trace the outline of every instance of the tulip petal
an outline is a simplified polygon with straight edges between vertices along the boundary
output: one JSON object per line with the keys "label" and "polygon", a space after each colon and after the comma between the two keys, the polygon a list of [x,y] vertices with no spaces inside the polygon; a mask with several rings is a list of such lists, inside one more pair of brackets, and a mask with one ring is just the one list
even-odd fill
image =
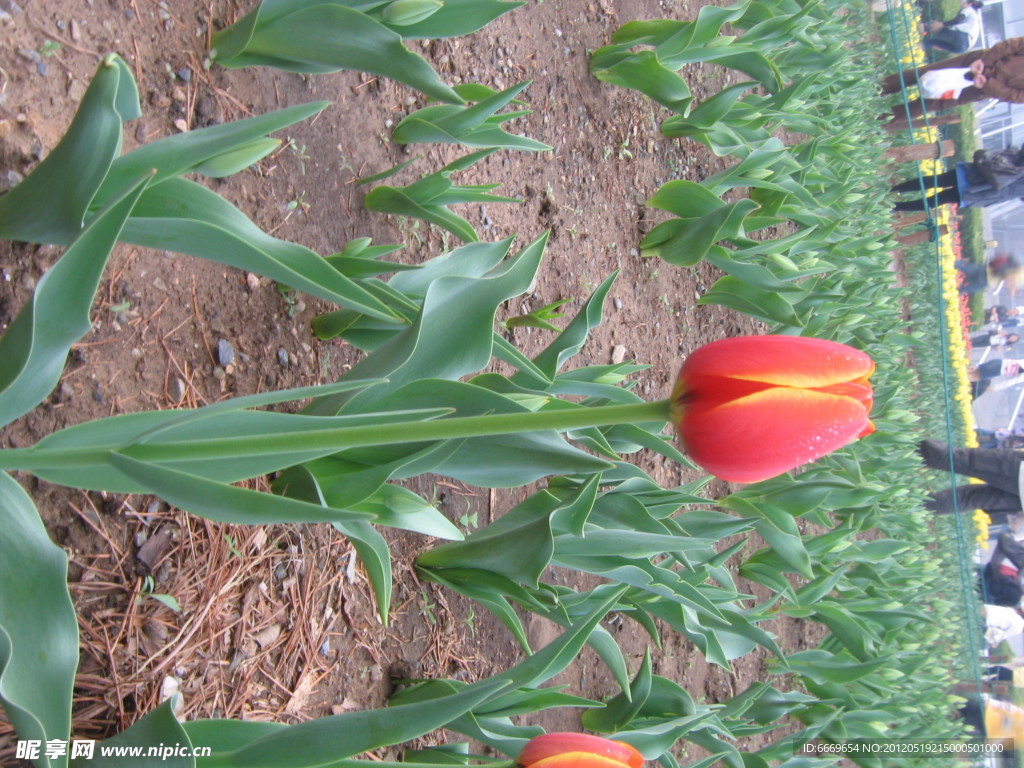
{"label": "tulip petal", "polygon": [[589,752],[568,752],[551,756],[530,764],[528,768],[628,768],[627,764],[614,759],[610,757]]}
{"label": "tulip petal", "polygon": [[761,382],[774,385],[807,388],[818,388],[851,381],[866,381],[875,368],[870,356],[843,344],[817,338],[771,335],[727,338],[702,346],[691,354],[684,363],[680,377],[687,381],[693,377],[719,377]]}
{"label": "tulip petal", "polygon": [[812,390],[777,387],[764,390],[710,407],[689,407],[685,400],[679,404],[679,433],[687,454],[704,469],[722,479],[742,483],[758,482],[778,475],[814,460],[873,430],[866,407],[859,398]]}
{"label": "tulip petal", "polygon": [[[588,734],[565,732],[553,732],[533,738],[525,746],[518,759],[520,765],[529,767],[538,766],[542,768],[624,768],[640,768],[643,762],[643,757],[636,749],[626,743]],[[580,756],[600,762],[579,762],[585,758],[569,756]],[[563,758],[571,762],[559,762]]]}

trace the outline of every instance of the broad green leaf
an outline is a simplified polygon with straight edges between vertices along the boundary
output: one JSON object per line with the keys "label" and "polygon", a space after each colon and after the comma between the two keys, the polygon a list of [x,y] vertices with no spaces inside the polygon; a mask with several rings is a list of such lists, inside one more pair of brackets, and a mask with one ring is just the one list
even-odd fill
{"label": "broad green leaf", "polygon": [[525,111],[497,114],[498,110],[504,107],[528,86],[529,82],[523,82],[481,100],[472,106],[446,105],[429,106],[416,111],[400,121],[393,131],[393,138],[397,143],[408,144],[418,142],[453,143],[471,147],[499,147],[532,151],[551,150],[550,146],[529,138],[510,134],[500,127],[500,123],[529,113]]}
{"label": "broad green leaf", "polygon": [[109,462],[111,452],[116,451],[187,474],[219,482],[237,482],[335,453],[346,447],[331,440],[313,446],[316,433],[355,426],[370,427],[370,435],[383,424],[435,418],[448,410],[425,412],[376,413],[351,417],[307,417],[297,414],[225,410],[190,419],[175,411],[139,412],[76,425],[46,437],[32,448],[0,452],[0,466],[31,470],[39,476],[61,484],[90,489],[132,493],[143,489]]}
{"label": "broad green leaf", "polygon": [[757,84],[752,82],[743,82],[729,87],[702,102],[700,106],[690,112],[689,116],[685,118],[679,115],[671,117],[661,123],[660,130],[663,135],[670,138],[676,138],[684,136],[690,136],[710,129],[719,121],[727,118],[730,111],[743,94]]}
{"label": "broad green leaf", "polygon": [[354,511],[368,513],[374,516],[376,524],[399,528],[447,540],[463,540],[465,535],[436,508],[420,496],[405,488],[386,483],[378,492],[351,507]]}
{"label": "broad green leaf", "polygon": [[353,8],[324,3],[302,7],[275,18],[266,15],[251,22],[244,19],[246,32],[232,39],[227,30],[217,33],[212,40],[211,56],[217,63],[230,68],[257,65],[270,66],[293,72],[320,74],[343,69],[367,72],[391,78],[410,86],[441,102],[462,103],[455,91],[443,84],[435,71],[422,57],[408,50],[402,43],[402,37],[376,20]]}
{"label": "broad green leaf", "polygon": [[[71,726],[71,697],[78,657],[78,633],[76,616],[67,587],[67,554],[51,542],[31,500],[18,483],[5,473],[0,473],[0,579],[3,585],[0,595],[0,702],[19,739],[49,740],[69,738]],[[35,763],[41,768],[67,766],[67,756],[52,761],[42,758]]]}
{"label": "broad green leaf", "polygon": [[686,219],[697,218],[710,214],[722,207],[724,203],[720,197],[703,184],[684,180],[676,180],[665,184],[647,201],[647,205],[673,214],[677,217]]}
{"label": "broad green leaf", "polygon": [[523,651],[528,654],[532,652],[525,629],[519,616],[508,600],[512,600],[534,611],[542,611],[545,607],[537,603],[531,593],[515,582],[503,576],[487,570],[454,568],[424,568],[418,571],[421,578],[440,584],[462,594],[485,608],[496,616],[509,630]]}
{"label": "broad green leaf", "polygon": [[[244,729],[256,737],[241,745],[245,735],[241,726],[232,726],[226,751],[215,751],[211,757],[197,759],[197,768],[279,768],[285,765],[291,768],[320,768],[333,765],[345,759],[379,747],[400,744],[439,728],[490,699],[509,685],[504,678],[489,678],[459,692],[426,701],[324,717],[291,726],[278,726],[274,731],[261,724],[247,724]],[[195,733],[216,738],[216,721],[185,726],[197,728]]]}
{"label": "broad green leaf", "polygon": [[268,149],[270,140],[265,135],[277,131],[320,113],[330,103],[321,101],[297,105],[261,115],[177,134],[144,145],[114,161],[98,195],[100,200],[125,185],[128,181],[155,168],[156,172],[152,186],[189,172],[202,173],[201,167],[207,164],[216,171],[222,171],[241,162],[247,157],[254,157],[258,148]]}
{"label": "broad green leaf", "polygon": [[171,178],[148,190],[142,197],[124,229],[122,240],[154,249],[176,251],[264,275],[284,285],[385,320],[402,320],[392,310],[358,284],[335,269],[314,252],[302,246],[277,239],[263,232],[235,207],[215,193],[194,182],[180,178]]}
{"label": "broad green leaf", "polygon": [[[188,734],[173,713],[173,700],[168,700],[123,731],[98,743],[94,748],[93,757],[73,760],[70,764],[75,768],[90,768],[95,765],[104,768],[116,768],[130,761],[133,767],[150,768],[165,766],[172,768],[194,768],[196,760],[190,756],[184,757],[174,752],[182,750],[190,754],[192,746],[201,747],[206,745],[201,742],[191,741]],[[149,749],[155,749],[155,754],[149,754]],[[110,754],[104,755],[103,750],[109,750]]]}
{"label": "broad green leaf", "polygon": [[776,323],[799,328],[804,324],[792,305],[783,297],[776,293],[755,288],[730,275],[724,275],[698,300],[698,304],[716,304],[730,308],[769,323]]}
{"label": "broad green leaf", "polygon": [[279,139],[265,138],[259,138],[247,143],[237,148],[203,162],[193,168],[195,173],[213,178],[222,178],[235,174],[256,163],[279,147],[281,143]]}
{"label": "broad green leaf", "polygon": [[[100,64],[64,137],[24,181],[0,197],[0,238],[27,242],[67,244],[78,235],[95,196],[120,150],[122,137],[121,123],[139,116],[138,94],[129,70],[120,57],[110,53]],[[126,179],[117,192],[134,179]]]}
{"label": "broad green leaf", "polygon": [[489,571],[506,577],[515,582],[536,588],[541,574],[550,562],[553,549],[550,516],[560,505],[560,501],[550,493],[542,491],[532,495],[489,525],[469,535],[464,541],[447,543],[421,554],[416,561],[418,568],[441,571],[442,578],[444,568],[477,569]]}
{"label": "broad green leaf", "polygon": [[582,715],[582,723],[587,729],[602,733],[613,733],[626,729],[634,718],[641,710],[646,702],[651,690],[651,657],[648,649],[644,655],[641,665],[629,687],[605,703],[605,708],[585,711]]}
{"label": "broad green leaf", "polygon": [[686,115],[692,100],[692,94],[685,80],[674,71],[662,64],[654,51],[630,52],[629,46],[611,45],[597,49],[591,58],[590,71],[600,81],[638,90],[672,111]]}
{"label": "broad green leaf", "polygon": [[734,203],[721,205],[718,209],[697,218],[673,219],[658,225],[641,241],[641,249],[646,255],[657,256],[670,263],[682,266],[691,266],[701,260],[717,242],[743,235],[743,221],[746,216],[758,208],[758,204],[748,199],[742,199]]}
{"label": "broad green leaf", "polygon": [[0,425],[8,423],[30,410],[43,400],[58,383],[69,349],[92,329],[89,312],[109,255],[127,219],[149,181],[149,176],[135,182],[117,196],[82,230],[56,264],[41,278],[29,303],[18,315],[0,341],[0,359],[5,360],[0,370]]}
{"label": "broad green leaf", "polygon": [[252,524],[334,522],[355,522],[372,519],[371,514],[345,510],[337,510],[306,502],[207,480],[198,476],[137,460],[123,454],[112,452],[109,461],[115,468],[150,492],[159,496],[172,505],[207,519],[235,524]]}
{"label": "broad green leaf", "polygon": [[502,0],[444,0],[442,8],[423,21],[402,27],[398,30],[404,39],[436,39],[467,35],[477,31],[501,15],[525,4],[525,0],[509,2]]}
{"label": "broad green leaf", "polygon": [[383,625],[387,627],[393,588],[391,558],[387,542],[382,535],[367,522],[355,521],[336,521],[332,523],[337,530],[347,536],[358,555],[365,569],[373,591],[379,616]]}
{"label": "broad green leaf", "polygon": [[365,398],[336,395],[319,399],[305,410],[310,413],[333,414],[348,403],[345,410],[372,410],[372,401],[411,382],[427,378],[456,379],[483,369],[492,357],[495,313],[501,303],[525,291],[531,285],[542,258],[547,236],[543,234],[516,256],[494,268],[483,278],[451,276],[437,279],[430,284],[423,301],[422,309],[414,324],[396,335],[355,366],[346,376],[353,378],[387,378],[391,384],[375,389],[373,395]]}
{"label": "broad green leaf", "polygon": [[765,540],[774,552],[785,561],[789,568],[809,579],[814,578],[812,564],[793,516],[785,510],[767,503],[753,504],[734,496],[729,499],[728,508],[755,519],[754,528]]}

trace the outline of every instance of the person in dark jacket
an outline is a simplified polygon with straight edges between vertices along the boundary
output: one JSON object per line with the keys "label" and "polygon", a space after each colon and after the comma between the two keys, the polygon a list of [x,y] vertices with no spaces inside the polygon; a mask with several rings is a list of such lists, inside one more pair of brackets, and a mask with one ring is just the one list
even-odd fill
{"label": "person in dark jacket", "polygon": [[[1011,103],[1024,103],[1024,37],[1016,37],[995,44],[987,49],[972,51],[915,69],[907,69],[902,74],[902,81],[898,73],[885,78],[882,87],[883,94],[901,93],[901,81],[908,87],[916,85],[918,73],[943,68],[967,68],[979,59],[983,62],[986,79],[983,88],[965,87],[957,99],[931,99],[914,101],[910,105],[910,117],[919,117],[927,110],[931,112],[939,111],[989,98]],[[905,108],[901,103],[894,109],[893,114],[898,120],[907,116]]]}
{"label": "person in dark jacket", "polygon": [[[958,162],[955,168],[942,174],[923,177],[925,197],[897,202],[894,206],[894,212],[926,212],[937,206],[956,203],[963,207],[984,207],[1011,200],[1024,198],[1024,166],[1014,178],[1005,177],[1001,187],[995,189],[972,162]],[[915,178],[891,187],[894,193],[912,192],[921,190],[922,181]]]}

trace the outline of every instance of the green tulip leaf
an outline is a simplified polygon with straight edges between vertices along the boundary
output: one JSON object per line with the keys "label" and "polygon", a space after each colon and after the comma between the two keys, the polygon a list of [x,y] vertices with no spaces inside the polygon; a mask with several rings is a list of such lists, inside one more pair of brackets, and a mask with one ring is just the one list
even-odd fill
{"label": "green tulip leaf", "polygon": [[654,51],[629,52],[630,45],[609,45],[598,49],[591,57],[590,71],[598,80],[623,87],[638,90],[673,112],[686,115],[692,102],[692,94],[685,80],[673,70],[663,64]]}
{"label": "green tulip leaf", "polygon": [[100,200],[132,179],[153,169],[157,171],[152,186],[190,172],[202,173],[203,166],[214,169],[219,176],[231,165],[239,165],[247,156],[255,159],[241,165],[239,170],[258,160],[257,151],[269,149],[271,140],[265,135],[277,131],[318,114],[328,106],[329,102],[322,101],[298,105],[240,120],[177,134],[146,144],[114,161],[98,195]]}
{"label": "green tulip leaf", "polygon": [[347,522],[337,521],[332,523],[336,530],[348,537],[364,567],[373,592],[379,616],[383,625],[388,626],[393,583],[390,551],[386,540],[373,526],[365,522],[356,520]]}
{"label": "green tulip leaf", "polygon": [[553,550],[550,516],[561,504],[554,495],[543,491],[532,495],[489,525],[471,534],[463,541],[443,544],[420,555],[416,561],[418,568],[442,572],[447,568],[474,569],[489,571],[529,587],[538,588],[541,574],[550,562]]}
{"label": "green tulip leaf", "polygon": [[113,451],[109,460],[112,466],[150,492],[159,496],[172,505],[201,517],[219,522],[238,524],[309,523],[318,522],[355,522],[373,519],[372,514],[332,508],[217,482],[184,472],[144,462]]}
{"label": "green tulip leaf", "polygon": [[[129,70],[120,57],[110,53],[100,64],[64,137],[27,178],[0,198],[0,238],[26,242],[68,244],[78,235],[99,189],[120,151],[122,138],[122,122],[139,116],[138,92]],[[128,183],[149,172],[148,168],[128,178],[112,192],[120,194]]]}
{"label": "green tulip leaf", "polygon": [[442,277],[430,283],[417,320],[358,363],[346,376],[354,378],[387,378],[390,384],[375,388],[367,397],[336,395],[319,399],[306,409],[308,413],[335,414],[344,406],[347,410],[373,410],[372,402],[409,383],[428,378],[457,379],[480,370],[490,361],[493,347],[495,315],[500,304],[526,291],[532,283],[542,258],[547,236],[543,234],[515,257],[498,265],[481,278],[453,276]]}
{"label": "green tulip leaf", "polygon": [[262,231],[234,206],[216,194],[196,183],[182,178],[170,178],[145,193],[124,230],[123,239],[134,244],[155,249],[176,251],[264,275],[284,285],[385,320],[401,319],[376,297],[332,267],[314,252],[299,245],[276,239]]}
{"label": "green tulip leaf", "polygon": [[[435,71],[422,57],[408,50],[402,43],[402,36],[380,22],[353,8],[328,3],[300,5],[279,3],[272,12],[261,15],[259,9],[240,21],[238,30],[227,29],[215,34],[212,39],[211,58],[224,67],[269,66],[293,72],[320,74],[344,69],[367,72],[388,77],[410,86],[437,100],[448,103],[462,103],[456,91],[443,84]],[[274,8],[274,3],[264,2],[263,6]]]}
{"label": "green tulip leaf", "polygon": [[[104,768],[116,768],[125,764],[127,754],[132,754],[131,764],[140,768],[156,768],[163,765],[172,768],[194,768],[196,761],[192,756],[185,757],[174,752],[183,750],[190,755],[193,743],[198,747],[207,745],[192,741],[173,713],[174,699],[165,702],[144,716],[127,729],[98,743],[94,748],[93,757],[73,760],[70,764],[75,768],[90,768],[95,765]],[[155,750],[154,754],[149,753],[150,748]]]}
{"label": "green tulip leaf", "polygon": [[525,4],[525,0],[516,0],[512,2],[501,0],[443,0],[442,7],[425,19],[416,23],[403,25],[398,31],[404,39],[439,39],[472,34],[503,14],[508,12]]}
{"label": "green tulip leaf", "polygon": [[[78,632],[76,616],[67,587],[67,554],[51,542],[31,500],[18,483],[7,474],[0,472],[0,513],[4,522],[0,527],[0,580],[4,584],[0,594],[0,702],[19,739],[46,742],[53,739],[68,740],[71,728],[71,697],[78,660]],[[44,758],[36,762],[37,766],[67,766],[65,756],[51,761]]]}
{"label": "green tulip leaf", "polygon": [[524,82],[489,96],[471,106],[451,105],[435,105],[418,110],[400,121],[393,131],[393,138],[397,143],[408,144],[418,142],[451,143],[483,148],[498,147],[531,151],[551,150],[550,146],[528,138],[511,134],[500,128],[500,123],[529,113],[525,111],[496,114],[528,86],[529,82]]}
{"label": "green tulip leaf", "polygon": [[18,315],[0,341],[0,356],[4,361],[0,374],[0,425],[8,423],[32,409],[48,395],[58,382],[71,346],[91,331],[90,308],[109,255],[125,223],[149,181],[148,175],[125,189],[97,214],[73,241],[57,263],[41,278],[29,303]]}
{"label": "green tulip leaf", "polygon": [[259,723],[231,723],[222,727],[222,721],[201,721],[185,724],[184,729],[194,743],[215,747],[212,756],[197,759],[196,768],[278,768],[284,764],[292,768],[324,768],[341,764],[348,758],[381,747],[400,744],[442,727],[466,712],[491,699],[509,686],[505,679],[489,678],[457,692],[424,701],[393,705],[386,708],[343,713],[288,726]]}

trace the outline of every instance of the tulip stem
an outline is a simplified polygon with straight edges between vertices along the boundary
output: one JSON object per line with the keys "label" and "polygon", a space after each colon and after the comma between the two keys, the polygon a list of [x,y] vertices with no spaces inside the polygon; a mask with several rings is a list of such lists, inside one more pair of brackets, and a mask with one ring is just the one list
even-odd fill
{"label": "tulip stem", "polygon": [[256,436],[251,435],[161,442],[131,442],[118,446],[95,446],[72,448],[31,448],[0,451],[0,470],[33,470],[66,468],[103,463],[110,452],[115,451],[139,460],[154,462],[266,456],[281,452],[332,450],[467,438],[550,430],[563,431],[628,423],[668,422],[670,400],[642,403],[467,416],[301,431],[292,431]]}

